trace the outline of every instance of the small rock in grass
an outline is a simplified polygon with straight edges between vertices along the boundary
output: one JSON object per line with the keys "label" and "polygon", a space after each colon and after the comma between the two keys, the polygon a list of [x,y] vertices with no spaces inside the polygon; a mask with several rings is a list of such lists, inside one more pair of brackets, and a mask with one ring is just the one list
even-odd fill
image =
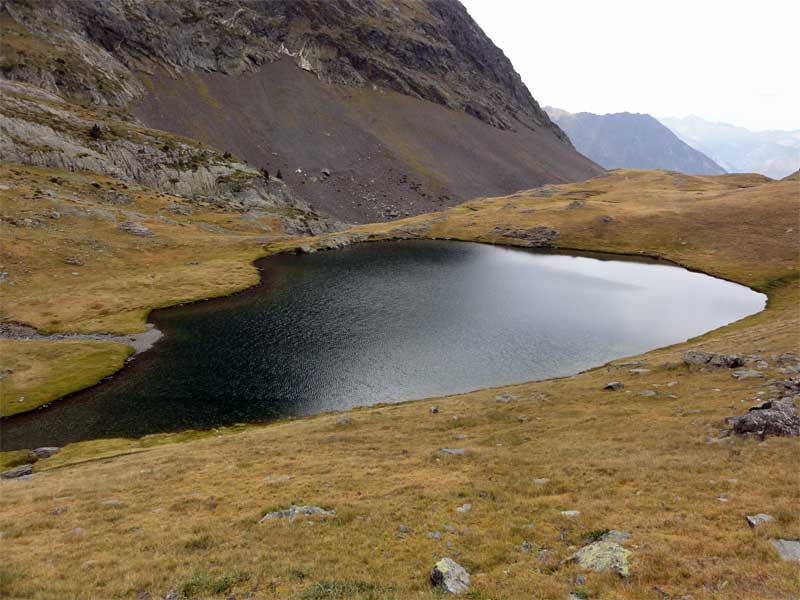
{"label": "small rock in grass", "polygon": [[651,373],[651,369],[641,368],[633,368],[635,369],[630,369],[629,372],[630,373],[634,375],[643,375]]}
{"label": "small rock in grass", "polygon": [[767,522],[774,521],[774,519],[771,515],[763,513],[759,513],[754,515],[747,515],[746,520],[748,524],[752,529],[762,524]]}
{"label": "small rock in grass", "polygon": [[0,478],[7,479],[11,479],[18,478],[31,475],[33,472],[33,464],[27,463],[5,471],[0,474]]}
{"label": "small rock in grass", "polygon": [[796,540],[776,539],[771,541],[782,560],[800,562],[800,541]]}
{"label": "small rock in grass", "polygon": [[644,390],[639,394],[645,397],[655,397],[658,393],[653,390]]}
{"label": "small rock in grass", "polygon": [[119,224],[116,228],[130,234],[142,237],[151,237],[155,235],[153,231],[143,224],[130,221],[126,221]]}
{"label": "small rock in grass", "polygon": [[615,530],[609,530],[599,539],[602,541],[608,541],[617,543],[621,544],[629,540],[631,536],[630,532],[625,531]]}
{"label": "small rock in grass", "polygon": [[460,565],[451,559],[445,557],[438,561],[432,570],[430,578],[433,585],[451,594],[460,594],[465,592],[469,589],[470,579],[469,573]]}
{"label": "small rock in grass", "polygon": [[551,479],[545,478],[533,478],[533,483],[537,485],[543,485],[547,484],[550,480]]}
{"label": "small rock in grass", "polygon": [[113,499],[109,499],[101,502],[101,505],[106,508],[114,508],[122,506],[122,504],[119,500]]}
{"label": "small rock in grass", "polygon": [[465,453],[465,449],[463,448],[440,448],[440,452],[450,455],[464,455]]}
{"label": "small rock in grass", "polygon": [[526,540],[522,542],[521,547],[522,552],[527,553],[529,553],[533,547],[531,543]]}
{"label": "small rock in grass", "polygon": [[518,397],[510,393],[503,393],[493,397],[493,400],[500,402],[507,402],[519,399]]}
{"label": "small rock in grass", "polygon": [[337,422],[341,425],[348,425],[352,423],[352,421],[350,417],[346,415],[341,415],[343,416],[338,417]]}
{"label": "small rock in grass", "polygon": [[433,406],[431,406],[430,411],[431,414],[438,414],[440,409],[439,410],[439,406],[435,405]]}
{"label": "small rock in grass", "polygon": [[764,374],[759,371],[755,370],[750,370],[747,369],[743,370],[738,370],[733,372],[732,375],[735,378],[739,380],[757,378],[765,378]]}
{"label": "small rock in grass", "polygon": [[441,539],[442,535],[441,532],[437,531],[427,532],[426,537],[429,539],[434,539],[436,540]]}
{"label": "small rock in grass", "polygon": [[561,515],[570,518],[575,518],[579,516],[580,515],[580,511],[572,510],[567,510],[565,511],[561,511]]}
{"label": "small rock in grass", "polygon": [[35,449],[32,451],[35,456],[40,459],[44,459],[48,458],[52,456],[60,451],[60,447],[41,447]]}
{"label": "small rock in grass", "polygon": [[470,503],[464,503],[464,504],[456,508],[457,513],[458,512],[463,513],[469,512],[472,508],[472,504]]}
{"label": "small rock in grass", "polygon": [[335,511],[329,511],[317,506],[297,505],[293,505],[288,508],[272,512],[266,514],[260,519],[259,523],[275,519],[288,518],[291,522],[300,516],[305,517],[318,516],[322,517],[335,516]]}
{"label": "small rock in grass", "polygon": [[603,390],[618,391],[624,389],[624,383],[616,381],[612,382],[610,382],[604,386]]}
{"label": "small rock in grass", "polygon": [[403,524],[403,525],[398,526],[398,531],[400,534],[407,535],[411,533],[412,531],[411,527],[408,526]]}

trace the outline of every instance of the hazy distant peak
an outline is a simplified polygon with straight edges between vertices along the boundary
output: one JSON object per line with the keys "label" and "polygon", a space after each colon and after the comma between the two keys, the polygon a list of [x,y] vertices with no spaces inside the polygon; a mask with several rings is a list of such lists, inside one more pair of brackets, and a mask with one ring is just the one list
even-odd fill
{"label": "hazy distant peak", "polygon": [[587,112],[572,113],[553,107],[545,107],[545,111],[565,131],[579,151],[605,168],[665,169],[695,174],[723,174],[725,170],[707,156],[691,147],[656,119],[649,114],[624,112],[600,115]]}

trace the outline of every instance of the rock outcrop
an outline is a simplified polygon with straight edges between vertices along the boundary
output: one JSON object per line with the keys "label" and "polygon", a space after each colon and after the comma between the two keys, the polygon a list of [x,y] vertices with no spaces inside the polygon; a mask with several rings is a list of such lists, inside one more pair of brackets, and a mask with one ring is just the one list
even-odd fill
{"label": "rock outcrop", "polygon": [[779,400],[770,400],[753,407],[743,415],[728,417],[725,421],[732,426],[731,432],[740,435],[755,435],[763,439],[768,436],[800,436],[800,418],[797,414],[794,402],[790,397]]}

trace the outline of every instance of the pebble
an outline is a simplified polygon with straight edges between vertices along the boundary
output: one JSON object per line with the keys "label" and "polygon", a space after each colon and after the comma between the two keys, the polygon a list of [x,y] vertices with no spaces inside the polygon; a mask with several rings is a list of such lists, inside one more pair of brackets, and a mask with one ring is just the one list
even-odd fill
{"label": "pebble", "polygon": [[567,510],[565,511],[561,511],[561,515],[570,518],[575,518],[579,516],[580,515],[580,511],[572,510]]}
{"label": "pebble", "polygon": [[759,513],[754,515],[747,515],[746,520],[748,524],[752,529],[762,524],[767,522],[774,521],[774,518],[770,515],[763,513]]}
{"label": "pebble", "polygon": [[456,508],[457,513],[458,512],[463,513],[469,512],[472,508],[472,504],[470,503],[464,503],[464,504]]}
{"label": "pebble", "polygon": [[440,452],[450,455],[464,455],[465,453],[465,449],[461,448],[440,448]]}

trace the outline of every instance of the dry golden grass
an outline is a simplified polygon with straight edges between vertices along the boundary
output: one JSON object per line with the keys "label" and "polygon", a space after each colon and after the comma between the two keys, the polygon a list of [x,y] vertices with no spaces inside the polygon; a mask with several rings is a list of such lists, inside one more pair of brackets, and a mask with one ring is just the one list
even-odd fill
{"label": "dry golden grass", "polygon": [[0,381],[0,416],[9,416],[36,408],[59,398],[75,390],[91,386],[123,367],[125,361],[133,351],[130,347],[122,344],[97,341],[44,341],[0,340],[0,364],[5,376]]}
{"label": "dry golden grass", "polygon": [[[571,590],[596,598],[795,598],[800,592],[797,565],[779,561],[769,541],[773,537],[800,538],[798,439],[716,439],[725,416],[744,411],[766,387],[765,381],[736,381],[727,370],[705,372],[683,366],[679,355],[685,348],[764,355],[770,362],[769,376],[779,377],[773,355],[799,351],[797,185],[790,182],[764,183],[753,177],[690,177],[652,172],[619,172],[586,183],[558,187],[549,199],[525,192],[504,198],[477,200],[447,212],[447,220],[435,223],[428,236],[500,242],[495,225],[551,225],[562,231],[559,246],[658,255],[765,290],[771,295],[768,310],[687,343],[642,355],[650,374],[635,376],[624,366],[611,365],[572,377],[425,401],[355,410],[348,425],[329,415],[191,436],[154,436],[140,440],[105,440],[72,445],[51,459],[38,462],[33,480],[0,482],[0,527],[3,556],[2,593],[11,598],[133,598],[145,590],[155,598],[173,589],[189,597],[320,598],[435,598],[426,577],[437,558],[451,556],[473,573],[472,598],[566,598]],[[631,531],[632,574],[629,579],[580,571],[573,563],[563,563],[593,530],[608,528]],[[337,510],[336,517],[312,525],[305,521],[256,523],[263,512],[295,503],[313,504]],[[768,511],[777,521],[750,530],[744,515]],[[396,223],[355,228],[361,232],[390,237]],[[609,380],[625,381],[624,392],[601,391]],[[442,456],[441,447],[465,447],[465,456]],[[569,201],[586,198],[587,206],[568,210]],[[561,510],[580,510],[576,520],[562,517]],[[465,501],[474,504],[470,513],[455,512]],[[494,400],[503,391],[517,398],[508,402]],[[615,220],[602,228],[598,217],[608,214]],[[645,388],[658,392],[654,398],[640,395]],[[428,531],[442,532],[441,540],[428,538]],[[585,586],[574,583],[578,574],[586,576]],[[523,540],[534,546],[524,553]]]}

